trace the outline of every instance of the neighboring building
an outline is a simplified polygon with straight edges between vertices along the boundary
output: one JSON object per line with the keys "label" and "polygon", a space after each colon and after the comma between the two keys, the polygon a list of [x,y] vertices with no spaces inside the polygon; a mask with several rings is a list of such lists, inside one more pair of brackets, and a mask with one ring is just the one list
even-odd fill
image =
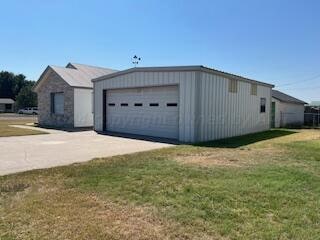
{"label": "neighboring building", "polygon": [[280,127],[295,126],[300,126],[304,124],[304,105],[307,104],[303,101],[276,90],[272,90],[272,105],[271,122],[271,126],[276,128]]}
{"label": "neighboring building", "polygon": [[3,112],[14,112],[14,105],[15,101],[13,99],[9,98],[0,98],[0,113]]}
{"label": "neighboring building", "polygon": [[66,67],[48,66],[40,77],[33,90],[38,94],[38,111],[39,109],[38,121],[40,125],[47,126],[70,128],[77,127],[89,127],[93,125],[93,104],[92,100],[93,96],[93,92],[91,79],[111,73],[115,72],[115,70],[104,68],[85,65],[81,64],[69,63]]}
{"label": "neighboring building", "polygon": [[188,66],[184,67],[156,67],[134,68],[94,79],[94,130],[99,131],[105,131],[125,133],[176,139],[182,142],[198,142],[224,138],[267,130],[270,128],[270,110],[272,85],[252,80],[201,66]]}
{"label": "neighboring building", "polygon": [[304,124],[308,126],[319,127],[320,125],[320,101],[312,101],[311,103],[306,106],[305,105],[304,120]]}

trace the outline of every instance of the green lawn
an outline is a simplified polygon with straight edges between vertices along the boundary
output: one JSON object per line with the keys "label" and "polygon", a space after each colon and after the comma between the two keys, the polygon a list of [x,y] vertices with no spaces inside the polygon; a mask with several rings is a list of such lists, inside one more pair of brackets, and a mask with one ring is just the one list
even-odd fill
{"label": "green lawn", "polygon": [[33,119],[29,120],[4,120],[0,119],[0,137],[16,136],[31,135],[40,134],[44,134],[44,132],[39,131],[35,130],[19,128],[10,126],[11,125],[24,125],[28,123],[32,123]]}
{"label": "green lawn", "polygon": [[320,235],[320,130],[303,130],[298,132],[279,130],[266,132],[193,146],[184,145],[171,148],[103,159],[97,159],[88,163],[11,175],[0,178],[1,195],[0,200],[0,239],[317,239]]}

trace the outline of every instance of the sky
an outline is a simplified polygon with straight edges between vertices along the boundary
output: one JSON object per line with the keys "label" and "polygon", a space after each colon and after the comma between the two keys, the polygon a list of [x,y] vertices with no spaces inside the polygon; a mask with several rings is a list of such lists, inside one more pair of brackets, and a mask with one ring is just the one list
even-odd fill
{"label": "sky", "polygon": [[69,62],[80,63],[123,70],[132,67],[131,57],[136,54],[142,58],[138,66],[158,66],[201,65],[273,84],[279,90],[308,102],[320,99],[320,0],[220,0],[134,0],[109,0],[50,0],[0,0],[0,70],[25,74],[29,80],[37,80],[47,65],[65,66]]}

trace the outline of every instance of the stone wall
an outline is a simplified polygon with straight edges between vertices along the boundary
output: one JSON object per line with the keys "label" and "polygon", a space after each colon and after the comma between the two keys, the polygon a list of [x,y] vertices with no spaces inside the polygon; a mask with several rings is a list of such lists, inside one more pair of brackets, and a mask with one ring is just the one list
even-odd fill
{"label": "stone wall", "polygon": [[[73,88],[68,85],[65,81],[63,81],[59,75],[52,71],[51,72],[45,82],[39,88],[37,92],[38,96],[38,107],[39,113],[38,117],[39,125],[55,127],[72,128],[74,127],[74,92]],[[51,93],[56,93],[59,92],[64,92],[64,115],[58,115],[51,112]]]}

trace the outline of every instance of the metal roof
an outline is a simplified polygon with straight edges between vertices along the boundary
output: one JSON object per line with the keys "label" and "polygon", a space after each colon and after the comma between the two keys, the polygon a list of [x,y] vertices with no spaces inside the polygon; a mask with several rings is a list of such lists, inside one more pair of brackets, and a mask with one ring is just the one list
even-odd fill
{"label": "metal roof", "polygon": [[303,104],[307,104],[307,103],[303,101],[288,95],[284,93],[277,90],[272,90],[272,97],[278,99],[279,101],[291,103]]}
{"label": "metal roof", "polygon": [[68,63],[66,67],[64,67],[49,65],[47,68],[40,77],[34,88],[35,89],[36,89],[42,80],[45,79],[46,72],[50,69],[57,73],[66,83],[72,87],[76,87],[91,88],[93,87],[92,80],[91,82],[92,79],[112,73],[116,72],[117,70],[112,69],[93,66],[82,64],[72,63]]}
{"label": "metal roof", "polygon": [[98,77],[92,80],[94,82],[104,80],[118,76],[134,72],[147,72],[168,71],[200,71],[212,73],[228,78],[231,78],[248,82],[256,83],[262,85],[268,86],[270,87],[274,87],[274,85],[251,79],[247,78],[237,75],[225,72],[210,68],[200,65],[195,65],[193,66],[175,66],[153,67],[139,67],[131,68],[126,70],[120,71],[104,76]]}
{"label": "metal roof", "polygon": [[14,104],[15,102],[13,99],[9,98],[0,98],[0,104]]}

